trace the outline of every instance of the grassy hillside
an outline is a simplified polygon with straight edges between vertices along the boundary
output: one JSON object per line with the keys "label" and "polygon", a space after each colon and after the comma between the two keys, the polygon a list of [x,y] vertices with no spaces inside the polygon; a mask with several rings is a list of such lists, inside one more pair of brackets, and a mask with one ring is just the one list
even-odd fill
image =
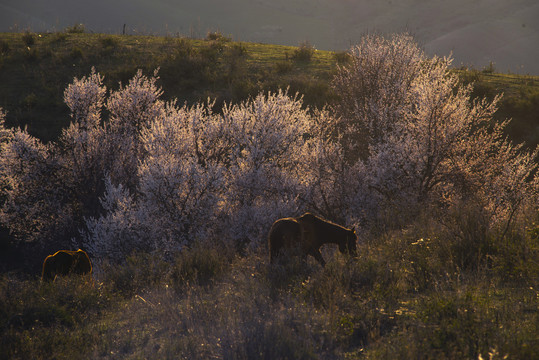
{"label": "grassy hillside", "polygon": [[243,41],[249,41],[293,45],[305,40],[316,40],[317,46],[326,49],[339,49],[334,46],[335,35],[333,31],[332,14],[340,10],[341,4],[332,0],[320,0],[315,3],[307,0],[272,0],[268,1],[236,0],[223,1],[215,0],[201,0],[194,2],[181,2],[166,0],[116,0],[112,2],[104,0],[97,0],[90,3],[77,1],[67,3],[61,0],[51,0],[46,4],[35,3],[31,0],[23,0],[14,4],[0,4],[0,31],[7,31],[11,27],[41,31],[61,29],[74,23],[85,23],[91,31],[109,33],[122,33],[124,23],[128,34],[180,34],[198,37],[203,37],[208,29],[219,30]]}
{"label": "grassy hillside", "polygon": [[81,1],[49,0],[45,3],[28,0],[0,2],[0,31],[22,30],[45,31],[59,30],[76,23],[85,23],[90,31],[104,33],[122,33],[124,23],[128,34],[179,34],[200,37],[208,30],[219,30],[242,41],[261,42],[274,44],[295,45],[308,39],[320,49],[331,50],[344,50],[367,33],[377,32],[386,33],[407,31],[413,34],[429,55],[454,53],[455,64],[474,64],[477,68],[491,61],[496,62],[500,70],[522,73],[539,74],[539,67],[535,59],[539,57],[539,22],[539,5],[536,0],[484,0],[471,2],[467,0],[437,1],[413,0],[353,0],[209,0],[187,1],[155,0],[95,0],[91,2]]}
{"label": "grassy hillside", "polygon": [[[29,131],[43,139],[50,140],[55,138],[59,132],[69,121],[67,108],[63,103],[63,91],[73,78],[88,75],[93,66],[104,76],[107,88],[117,88],[120,81],[127,82],[140,67],[146,74],[160,68],[161,84],[167,95],[181,102],[205,101],[209,96],[220,104],[224,101],[236,101],[265,90],[290,87],[290,91],[305,94],[305,103],[321,106],[331,97],[328,81],[336,63],[332,52],[315,51],[310,59],[302,60],[302,56],[294,56],[300,49],[293,47],[232,42],[216,33],[205,40],[183,39],[168,37],[100,35],[76,33],[32,34],[4,33],[0,35],[0,106],[8,111],[7,121],[11,125],[28,125]],[[303,48],[309,56],[310,46]]]}
{"label": "grassy hillside", "polygon": [[364,242],[359,248],[359,258],[349,259],[337,253],[331,258],[331,248],[324,254],[331,259],[324,269],[313,261],[269,265],[265,256],[254,254],[240,257],[216,243],[203,244],[182,252],[172,263],[165,263],[151,256],[142,254],[131,256],[123,266],[104,266],[97,282],[89,282],[76,277],[58,279],[53,283],[41,283],[34,278],[25,280],[10,274],[0,274],[0,358],[19,359],[141,359],[479,359],[534,359],[539,352],[539,316],[538,283],[539,229],[536,224],[519,243],[496,242],[499,251],[488,266],[461,268],[454,245],[459,242],[442,232],[431,238],[423,238],[429,231],[417,228]]}
{"label": "grassy hillside", "polygon": [[504,94],[496,116],[497,120],[512,119],[507,130],[512,139],[517,142],[526,142],[531,148],[539,144],[539,77],[497,73],[489,66],[480,71],[474,69],[461,71],[460,74],[464,82],[474,82],[474,95],[480,97],[485,96],[492,98],[497,94]]}
{"label": "grassy hillside", "polygon": [[[120,81],[127,82],[140,67],[147,73],[152,73],[157,67],[166,96],[190,103],[205,100],[209,97],[217,99],[217,107],[225,101],[238,101],[263,91],[289,87],[291,93],[299,92],[304,95],[306,104],[319,107],[331,102],[335,95],[330,89],[329,82],[339,60],[346,59],[342,55],[324,51],[315,51],[307,44],[300,48],[286,46],[233,42],[217,33],[203,40],[168,37],[108,35],[79,33],[82,29],[74,27],[63,33],[0,33],[0,106],[8,111],[7,122],[13,126],[27,126],[30,132],[45,140],[53,140],[69,122],[68,110],[63,101],[63,91],[73,78],[88,75],[93,65],[104,77],[107,88],[117,88]],[[459,70],[464,82],[476,82],[476,94],[480,96],[505,92],[505,97],[500,106],[499,119],[514,118],[509,130],[516,141],[534,145],[539,143],[539,77],[494,73],[492,68],[481,70]]]}

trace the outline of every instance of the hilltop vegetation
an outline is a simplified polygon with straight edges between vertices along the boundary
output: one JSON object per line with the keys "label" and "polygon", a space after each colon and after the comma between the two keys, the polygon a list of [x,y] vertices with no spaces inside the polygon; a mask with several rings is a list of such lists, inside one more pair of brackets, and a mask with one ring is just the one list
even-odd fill
{"label": "hilltop vegetation", "polygon": [[[290,88],[289,92],[302,94],[306,105],[320,107],[336,98],[329,84],[338,64],[347,62],[346,54],[315,50],[307,42],[300,47],[268,45],[232,41],[219,33],[209,34],[206,40],[169,37],[139,36],[126,36],[84,33],[84,27],[74,26],[61,33],[0,33],[0,80],[3,85],[0,89],[0,105],[7,113],[7,124],[11,126],[27,126],[30,133],[46,141],[54,140],[69,123],[69,112],[62,99],[64,87],[75,77],[83,77],[94,67],[103,75],[105,84],[109,89],[117,87],[119,81],[126,83],[140,68],[147,74],[158,68],[166,99],[174,99],[191,104],[211,98],[216,99],[218,108],[224,101],[238,102],[263,91],[275,91],[280,88]],[[493,97],[499,93],[505,93],[495,120],[514,119],[508,129],[515,142],[525,141],[532,148],[539,143],[539,129],[537,125],[539,110],[539,76],[526,76],[495,73],[495,68],[487,67],[482,70],[469,69],[459,70],[464,83],[475,82],[475,95]],[[301,60],[301,50],[307,53],[307,60]]]}
{"label": "hilltop vegetation", "polygon": [[311,41],[317,48],[327,50],[344,50],[368,33],[380,31],[389,33],[407,31],[413,34],[430,55],[453,53],[456,65],[472,64],[479,68],[490,61],[495,61],[500,70],[539,75],[539,66],[535,60],[539,55],[539,28],[536,20],[539,16],[539,4],[534,0],[484,0],[471,2],[467,0],[440,1],[408,0],[235,0],[200,0],[192,2],[163,0],[95,0],[90,3],[49,0],[44,5],[31,0],[20,0],[0,4],[0,31],[13,31],[31,29],[35,31],[57,31],[76,23],[85,23],[89,32],[121,34],[125,30],[127,34],[180,34],[193,37],[204,37],[207,29],[219,30],[243,41],[288,45],[295,45],[306,40]]}
{"label": "hilltop vegetation", "polygon": [[[167,69],[139,71],[111,89],[97,68],[74,78],[62,93],[70,123],[48,144],[24,130],[5,126],[5,113],[0,110],[0,220],[11,236],[2,239],[24,270],[0,274],[0,353],[9,358],[301,358],[528,358],[538,353],[539,295],[539,178],[536,152],[514,144],[504,134],[507,124],[493,119],[501,98],[489,95],[482,97],[466,82],[489,72],[467,72],[468,79],[450,68],[450,59],[426,56],[411,36],[405,34],[388,37],[367,36],[347,55],[327,56],[327,61],[345,61],[327,78],[323,100],[332,106],[324,109],[307,108],[303,99],[283,90],[264,92],[233,102],[196,101],[185,105],[165,95]],[[268,264],[266,236],[274,220],[308,211],[359,230],[358,257],[342,255],[329,245],[322,250],[328,266],[285,256],[275,264]],[[37,281],[42,255],[67,247],[82,247],[89,252],[95,271],[95,282],[75,277],[60,278],[50,284]],[[187,55],[174,57],[203,65],[207,50],[215,51],[219,74],[207,73],[213,66],[195,67],[180,80],[213,79],[217,94],[231,84],[222,77],[228,55],[237,45],[214,33],[196,49],[179,40]],[[272,72],[294,79],[294,68],[311,75],[324,67],[319,54],[306,45],[292,50],[281,69],[270,61]],[[243,60],[259,69],[255,52]],[[114,44],[114,37],[105,37],[102,45]]]}
{"label": "hilltop vegetation", "polygon": [[119,81],[126,83],[140,68],[146,73],[151,73],[158,68],[166,99],[177,98],[181,103],[185,101],[191,104],[211,98],[216,99],[218,107],[225,101],[237,102],[264,91],[290,87],[290,93],[303,93],[307,104],[321,107],[332,97],[329,85],[329,80],[337,62],[332,52],[315,51],[308,43],[303,46],[307,53],[307,59],[295,56],[302,48],[251,43],[233,42],[219,33],[209,34],[206,40],[166,37],[101,35],[78,33],[75,27],[67,33],[38,34],[32,33],[0,33],[0,79],[3,85],[0,89],[0,104],[7,112],[7,123],[13,126],[28,126],[29,132],[45,140],[53,140],[60,134],[60,130],[69,124],[69,112],[62,99],[64,87],[75,77],[83,77],[94,67],[104,76],[105,85],[109,88],[117,88]]}

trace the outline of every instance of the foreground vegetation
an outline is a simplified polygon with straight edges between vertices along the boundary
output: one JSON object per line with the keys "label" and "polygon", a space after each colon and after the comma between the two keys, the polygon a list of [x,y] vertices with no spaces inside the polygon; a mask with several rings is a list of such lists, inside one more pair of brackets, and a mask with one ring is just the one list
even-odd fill
{"label": "foreground vegetation", "polygon": [[34,278],[25,280],[4,273],[0,278],[0,352],[2,358],[21,359],[147,358],[152,359],[182,358],[269,359],[432,359],[533,359],[539,352],[539,225],[528,224],[527,230],[513,233],[508,241],[498,241],[492,233],[489,239],[496,252],[485,265],[464,267],[461,256],[470,251],[448,232],[419,222],[405,231],[388,233],[369,239],[359,247],[359,257],[351,259],[328,247],[324,255],[330,260],[324,269],[311,258],[306,264],[291,258],[281,264],[269,265],[266,254],[256,253],[240,256],[219,242],[200,244],[184,251],[169,264],[147,254],[133,255],[123,266],[105,266],[93,282],[78,277],[57,279],[55,283],[41,283]]}

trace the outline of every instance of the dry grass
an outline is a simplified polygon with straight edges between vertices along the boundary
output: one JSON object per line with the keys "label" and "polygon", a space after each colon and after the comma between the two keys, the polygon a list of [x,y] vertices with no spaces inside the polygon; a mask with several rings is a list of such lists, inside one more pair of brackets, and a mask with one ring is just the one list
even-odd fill
{"label": "dry grass", "polygon": [[[333,359],[362,358],[385,359],[431,358],[450,359],[487,357],[492,353],[511,358],[531,358],[538,353],[539,296],[538,287],[539,227],[530,221],[502,242],[491,237],[492,246],[499,250],[481,261],[478,266],[462,268],[456,253],[446,251],[455,245],[448,234],[434,224],[417,223],[415,227],[370,238],[359,249],[358,258],[350,258],[335,252],[324,269],[311,259],[305,262],[292,258],[279,264],[269,265],[264,254],[238,255],[222,247],[195,246],[168,263],[147,254],[134,255],[124,265],[108,266],[95,284],[81,282],[80,277],[62,279],[50,284],[41,284],[36,280],[23,280],[7,273],[0,277],[0,354],[5,358],[102,358],[277,359]],[[509,241],[516,245],[507,247]]]}

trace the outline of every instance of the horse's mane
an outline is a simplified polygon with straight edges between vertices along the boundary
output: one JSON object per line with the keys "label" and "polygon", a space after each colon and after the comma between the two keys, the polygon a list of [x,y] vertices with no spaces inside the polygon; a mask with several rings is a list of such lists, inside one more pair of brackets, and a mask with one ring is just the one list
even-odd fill
{"label": "horse's mane", "polygon": [[353,231],[353,229],[340,225],[336,223],[313,214],[309,212],[307,212],[299,218],[297,219],[303,219],[301,218],[307,219],[311,219],[315,221],[319,224],[329,225],[348,231]]}

